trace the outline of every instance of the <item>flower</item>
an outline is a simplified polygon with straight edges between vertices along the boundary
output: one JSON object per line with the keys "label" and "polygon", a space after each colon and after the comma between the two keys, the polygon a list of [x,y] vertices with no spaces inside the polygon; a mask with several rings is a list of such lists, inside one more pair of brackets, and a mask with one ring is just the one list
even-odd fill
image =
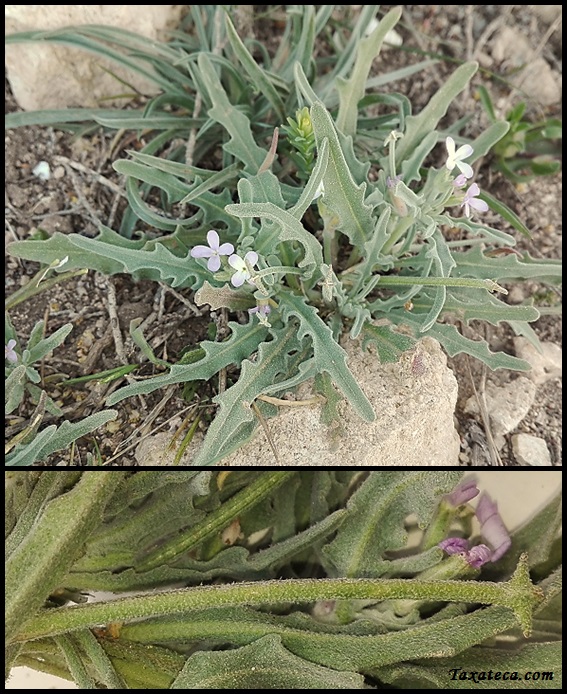
{"label": "flower", "polygon": [[272,327],[267,318],[268,315],[271,311],[271,307],[266,304],[262,304],[248,310],[251,315],[256,314],[258,318],[259,323],[267,327]]}
{"label": "flower", "polygon": [[264,315],[264,316],[270,313],[271,309],[269,305],[264,305],[260,306],[257,306],[248,310],[249,314],[254,314],[258,313],[260,315]]}
{"label": "flower", "polygon": [[439,547],[449,555],[461,554],[470,566],[474,568],[479,568],[486,563],[493,560],[493,554],[489,547],[483,544],[477,545],[469,549],[469,541],[463,538],[453,537],[449,537],[438,544]]}
{"label": "flower", "polygon": [[463,174],[459,174],[452,182],[453,186],[456,188],[463,188],[467,183],[467,177]]}
{"label": "flower", "polygon": [[448,170],[452,171],[456,166],[467,179],[473,178],[473,168],[462,160],[473,154],[473,148],[467,144],[463,145],[457,149],[455,147],[455,143],[452,137],[446,137],[446,146],[448,153],[446,164]]}
{"label": "flower", "polygon": [[493,560],[493,556],[490,548],[483,544],[472,547],[467,553],[466,558],[468,563],[474,568],[479,568],[486,563]]}
{"label": "flower", "polygon": [[439,547],[448,554],[451,555],[466,552],[469,544],[467,539],[456,537],[449,537],[438,544]]}
{"label": "flower", "polygon": [[209,258],[207,265],[209,271],[214,272],[219,271],[221,264],[220,255],[229,255],[234,252],[234,246],[230,243],[224,243],[219,246],[219,234],[214,230],[209,230],[207,234],[207,241],[210,246],[198,245],[191,250],[191,256],[194,258]]}
{"label": "flower", "polygon": [[492,549],[492,555],[490,561],[495,562],[511,547],[511,539],[505,526],[498,512],[497,504],[490,499],[489,495],[483,492],[479,500],[475,513],[481,525],[481,533],[483,538]]}
{"label": "flower", "polygon": [[480,191],[478,184],[473,183],[466,192],[461,207],[464,207],[465,215],[470,218],[470,209],[471,207],[477,211],[484,212],[488,210],[488,204],[484,201],[475,197],[479,195]]}
{"label": "flower", "polygon": [[236,270],[236,271],[231,278],[231,283],[236,287],[240,287],[245,281],[249,281],[250,284],[254,284],[249,280],[251,276],[247,266],[247,262],[253,267],[258,261],[258,256],[256,252],[252,251],[248,251],[243,259],[236,254],[231,255],[228,260],[229,265]]}
{"label": "flower", "polygon": [[16,363],[18,360],[18,355],[14,349],[17,343],[15,339],[10,339],[6,345],[5,343],[5,359],[12,363]]}
{"label": "flower", "polygon": [[449,494],[445,495],[446,500],[452,507],[457,507],[467,502],[479,494],[479,490],[476,485],[475,478],[471,478],[462,482]]}

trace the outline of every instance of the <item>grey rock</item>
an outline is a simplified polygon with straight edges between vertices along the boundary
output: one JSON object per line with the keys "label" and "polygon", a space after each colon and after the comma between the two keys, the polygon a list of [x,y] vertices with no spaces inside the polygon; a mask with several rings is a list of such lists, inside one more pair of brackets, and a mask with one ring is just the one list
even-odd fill
{"label": "grey rock", "polygon": [[545,440],[525,433],[512,435],[512,448],[517,462],[521,465],[543,467],[551,465],[551,457]]}

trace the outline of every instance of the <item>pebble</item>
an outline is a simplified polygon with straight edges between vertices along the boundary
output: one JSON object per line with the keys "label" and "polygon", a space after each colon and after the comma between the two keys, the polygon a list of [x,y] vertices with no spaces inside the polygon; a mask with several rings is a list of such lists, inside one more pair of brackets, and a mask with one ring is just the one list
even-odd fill
{"label": "pebble", "polygon": [[[503,386],[496,386],[490,382],[486,387],[486,403],[488,412],[493,430],[493,434],[498,440],[496,445],[503,443],[503,436],[515,429],[528,413],[535,399],[536,391],[536,385],[528,378],[521,376]],[[478,404],[474,394],[466,401],[464,411],[470,414],[478,414]]]}
{"label": "pebble", "polygon": [[517,434],[512,436],[512,446],[515,458],[520,465],[529,466],[545,467],[552,465],[550,454],[544,439],[527,434]]}
{"label": "pebble", "polygon": [[561,377],[562,373],[562,348],[553,342],[540,342],[541,352],[525,337],[518,336],[514,338],[514,344],[516,356],[529,362],[532,366],[531,371],[526,374],[536,385],[540,385],[550,380]]}

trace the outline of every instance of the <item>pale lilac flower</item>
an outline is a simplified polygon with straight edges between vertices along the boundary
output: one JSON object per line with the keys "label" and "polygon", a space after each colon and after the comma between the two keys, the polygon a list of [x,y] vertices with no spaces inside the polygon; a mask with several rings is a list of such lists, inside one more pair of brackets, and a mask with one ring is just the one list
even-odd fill
{"label": "pale lilac flower", "polygon": [[12,363],[16,363],[18,360],[18,355],[14,349],[17,343],[15,339],[10,339],[6,345],[5,343],[5,359]]}
{"label": "pale lilac flower", "polygon": [[473,154],[473,148],[468,144],[463,145],[456,150],[454,139],[450,136],[446,138],[446,146],[448,154],[446,165],[448,170],[452,171],[456,166],[463,175],[468,179],[473,178],[473,170],[471,166],[463,161],[466,158]]}
{"label": "pale lilac flower", "polygon": [[511,547],[511,539],[505,526],[498,512],[497,504],[491,500],[487,493],[483,492],[480,498],[475,512],[481,526],[481,533],[483,538],[492,549],[491,561],[495,562]]}
{"label": "pale lilac flower", "polygon": [[393,177],[387,176],[386,180],[386,184],[388,189],[392,189],[397,183],[401,181],[403,175],[399,174]]}
{"label": "pale lilac flower", "polygon": [[449,537],[438,544],[439,547],[449,555],[457,554],[467,552],[469,544],[467,539],[456,537]]}
{"label": "pale lilac flower", "polygon": [[264,305],[260,306],[257,306],[247,310],[251,314],[257,314],[265,316],[269,314],[271,311],[271,309],[269,305]]}
{"label": "pale lilac flower", "polygon": [[267,327],[272,327],[267,318],[267,317],[271,311],[271,306],[264,304],[248,310],[251,315],[255,314],[257,316],[259,323]]}
{"label": "pale lilac flower", "polygon": [[479,490],[476,485],[476,482],[474,478],[470,478],[462,482],[449,494],[445,495],[445,499],[452,507],[457,507],[467,502],[475,497],[479,494]]}
{"label": "pale lilac flower", "polygon": [[486,563],[493,560],[493,556],[491,550],[484,543],[471,548],[467,553],[466,560],[474,568],[479,568]]}
{"label": "pale lilac flower", "polygon": [[464,207],[465,216],[470,217],[470,208],[472,208],[483,213],[488,210],[488,204],[484,201],[476,197],[481,192],[477,183],[473,183],[466,192],[463,202],[461,203],[461,207]]}
{"label": "pale lilac flower", "polygon": [[247,266],[246,261],[253,267],[258,261],[258,256],[256,252],[252,251],[248,251],[243,259],[236,254],[231,255],[228,260],[229,265],[237,271],[231,278],[231,283],[236,287],[240,287],[245,281],[249,281],[250,284],[254,284],[250,280],[250,273]]}
{"label": "pale lilac flower", "polygon": [[459,174],[452,182],[453,186],[456,188],[462,188],[466,185],[468,180],[466,176],[463,174]]}
{"label": "pale lilac flower", "polygon": [[225,243],[219,245],[220,240],[218,233],[214,230],[208,230],[207,237],[208,246],[200,245],[195,246],[191,251],[191,256],[195,258],[209,258],[207,265],[209,271],[214,272],[218,271],[221,266],[220,255],[229,255],[234,252],[234,246],[230,243]]}

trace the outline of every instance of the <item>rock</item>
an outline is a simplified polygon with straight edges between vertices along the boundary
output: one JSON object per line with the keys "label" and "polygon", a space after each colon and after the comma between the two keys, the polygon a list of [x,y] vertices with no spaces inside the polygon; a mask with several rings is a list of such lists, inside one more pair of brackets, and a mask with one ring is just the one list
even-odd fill
{"label": "rock", "polygon": [[[334,438],[327,427],[320,422],[320,407],[281,408],[280,414],[267,422],[281,465],[310,466],[341,466],[378,467],[395,466],[438,467],[458,465],[460,442],[452,419],[457,397],[457,382],[438,343],[429,337],[421,340],[416,349],[396,364],[380,364],[374,353],[362,351],[358,343],[347,338],[343,345],[347,352],[349,367],[375,409],[377,417],[374,422],[365,423],[344,400],[339,406],[343,436]],[[219,462],[219,466],[277,465],[263,428],[258,428],[253,439],[245,446]],[[312,381],[307,381],[299,387],[296,397],[300,400],[312,397]]]}
{"label": "rock", "polygon": [[[550,24],[560,17],[562,12],[562,5],[532,5],[530,8],[532,12],[542,19],[546,23]],[[561,23],[559,23],[557,29],[559,31],[561,31]]]}
{"label": "rock", "polygon": [[512,72],[517,69],[521,68],[517,74],[511,74],[508,78],[511,83],[544,106],[559,103],[561,99],[561,90],[560,81],[545,59],[535,55],[534,49],[524,35],[516,30],[504,25],[495,35],[492,44],[492,57],[497,62],[501,62]]}
{"label": "rock", "polygon": [[[92,107],[123,105],[126,99],[101,102],[103,98],[124,92],[126,87],[102,68],[114,72],[136,89],[147,94],[157,93],[156,85],[137,73],[125,70],[93,53],[52,43],[27,42],[6,45],[5,62],[8,80],[15,98],[23,110],[52,109],[77,106]],[[51,30],[73,25],[95,24],[123,28],[151,39],[159,39],[164,30],[175,25],[178,21],[182,5],[166,5],[126,6],[120,5],[5,5],[5,34],[31,30]],[[150,70],[149,64],[142,63]]]}
{"label": "rock", "polygon": [[[137,462],[138,466],[174,466],[179,444],[182,440],[184,436],[180,436],[174,440],[175,432],[160,432],[143,439],[138,445],[135,451],[134,456]],[[198,449],[203,439],[201,432],[196,431],[191,446],[183,454],[177,464],[183,467],[191,465],[191,461],[194,456],[194,452]]]}
{"label": "rock", "polygon": [[[381,365],[374,353],[361,351],[359,343],[347,338],[343,345],[347,352],[349,367],[376,410],[377,420],[371,423],[364,423],[345,400],[340,404],[342,437],[336,437],[320,421],[321,411],[319,406],[287,408],[283,407],[277,417],[266,420],[282,465],[311,466],[424,466],[441,467],[458,465],[460,441],[452,419],[457,397],[457,383],[438,342],[429,338],[422,339],[415,350],[404,355],[400,363]],[[173,466],[178,443],[171,443],[175,434],[162,432],[142,440],[134,453],[139,466]],[[259,426],[253,439],[243,447],[219,462],[219,466],[277,465],[263,428]],[[204,437],[198,430],[191,444],[177,463],[182,466],[190,465]],[[313,396],[311,379],[298,388],[296,399],[303,400]]]}
{"label": "rock", "polygon": [[[524,376],[520,376],[504,386],[496,386],[488,382],[486,389],[486,403],[494,437],[498,439],[498,443],[503,443],[502,437],[517,427],[527,414],[535,399],[536,387],[532,381]],[[478,414],[478,402],[473,394],[465,403],[464,412]]]}
{"label": "rock", "polygon": [[527,338],[521,337],[515,337],[514,342],[516,356],[529,362],[532,366],[532,370],[526,374],[537,386],[555,378],[560,378],[562,374],[562,351],[561,347],[551,342],[540,342],[541,351],[540,353]]}
{"label": "rock", "polygon": [[550,454],[545,440],[534,436],[522,433],[512,436],[512,446],[515,458],[519,465],[544,467],[552,465]]}

